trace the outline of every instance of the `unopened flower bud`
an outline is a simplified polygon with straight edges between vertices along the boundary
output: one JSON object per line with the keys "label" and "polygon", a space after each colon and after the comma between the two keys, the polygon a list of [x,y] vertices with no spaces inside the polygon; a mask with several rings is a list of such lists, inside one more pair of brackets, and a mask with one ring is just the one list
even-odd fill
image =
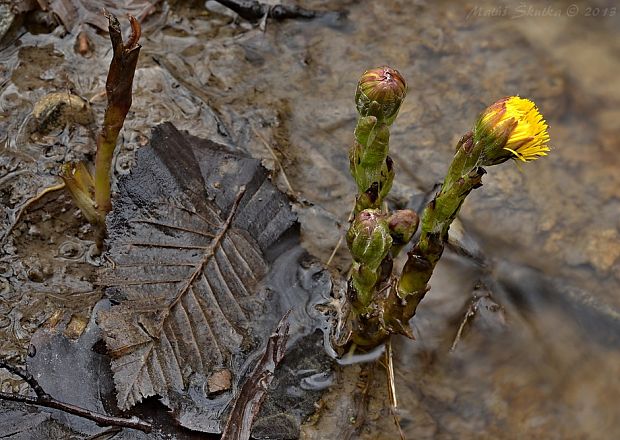
{"label": "unopened flower bud", "polygon": [[367,209],[360,212],[354,220],[347,234],[347,243],[353,258],[356,262],[366,266],[372,270],[376,270],[388,253],[392,243],[392,239],[387,221],[387,216],[379,210],[371,209]]}
{"label": "unopened flower bud", "polygon": [[405,81],[401,74],[396,70],[386,66],[368,70],[361,76],[356,89],[355,99],[358,112],[364,117],[369,115],[377,117],[378,121],[391,125],[397,115],[402,102],[406,96],[407,88]]}
{"label": "unopened flower bud", "polygon": [[404,210],[397,210],[390,215],[388,219],[388,226],[394,243],[400,245],[406,244],[411,240],[417,229],[419,222],[419,216],[412,210],[406,209]]}
{"label": "unopened flower bud", "polygon": [[474,130],[474,142],[482,144],[482,165],[495,165],[506,161],[512,158],[527,162],[546,155],[551,150],[547,145],[549,138],[546,123],[536,106],[532,101],[515,96],[501,99],[489,107],[480,115]]}

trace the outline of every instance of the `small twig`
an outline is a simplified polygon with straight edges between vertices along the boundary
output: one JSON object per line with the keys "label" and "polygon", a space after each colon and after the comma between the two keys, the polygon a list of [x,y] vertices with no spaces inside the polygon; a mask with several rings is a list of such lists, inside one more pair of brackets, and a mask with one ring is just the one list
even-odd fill
{"label": "small twig", "polygon": [[243,385],[234,403],[221,437],[222,440],[246,440],[250,438],[253,421],[258,414],[263,400],[273,379],[275,370],[284,357],[288,338],[289,326],[288,320],[290,309],[279,322],[274,333],[269,337],[265,351],[251,375]]}
{"label": "small twig", "polygon": [[26,370],[19,368],[7,363],[3,360],[0,360],[0,367],[19,377],[25,381],[32,388],[36,395],[40,398],[51,398],[42,388],[38,383],[31,373]]}
{"label": "small twig", "polygon": [[394,377],[393,354],[391,340],[391,338],[386,341],[386,349],[385,353],[386,367],[388,386],[389,397],[391,406],[396,409],[398,406],[395,385]]}
{"label": "small twig", "polygon": [[105,89],[96,93],[89,99],[89,103],[91,104],[103,98],[106,98],[106,91]]}
{"label": "small twig", "polygon": [[465,327],[468,323],[475,315],[477,311],[477,306],[475,300],[468,308],[461,322],[452,344],[450,350],[452,352],[455,350],[457,345],[460,341]]}
{"label": "small twig", "polygon": [[332,262],[342,243],[344,236],[341,234],[333,250],[325,264],[326,266],[330,266]]}
{"label": "small twig", "polygon": [[386,365],[385,364],[389,398],[390,398],[390,408],[394,422],[399,432],[400,439],[405,440],[405,436],[400,424],[397,411],[398,409],[398,405],[396,392],[393,357],[391,338],[387,340],[386,345],[385,357]]}
{"label": "small twig", "polygon": [[83,440],[94,440],[109,439],[113,437],[117,434],[123,429],[119,427],[111,427],[103,431],[88,437]]}
{"label": "small twig", "polygon": [[[341,234],[338,241],[335,246],[329,258],[325,264],[326,266],[330,266],[342,243],[344,237],[345,236]],[[355,207],[353,207],[349,214],[347,222],[349,223],[353,220],[353,216],[355,209]]]}
{"label": "small twig", "polygon": [[390,406],[390,410],[392,414],[394,422],[399,433],[400,440],[406,440],[406,437],[401,427],[396,408]]}
{"label": "small twig", "polygon": [[270,5],[254,0],[215,0],[219,3],[234,11],[243,18],[249,21],[257,21],[266,16],[276,20],[281,20],[294,18],[303,19],[312,19],[321,17],[327,14],[337,14],[339,17],[345,15],[341,12],[321,11],[311,10],[296,6],[276,5]]}
{"label": "small twig", "polygon": [[11,365],[0,359],[0,367],[21,378],[32,388],[37,397],[25,396],[20,394],[0,392],[0,400],[6,400],[55,409],[91,420],[101,426],[111,426],[126,427],[143,431],[149,433],[152,429],[152,425],[136,417],[133,417],[129,419],[111,416],[103,414],[70,404],[59,401],[46,393],[31,373],[23,369]]}
{"label": "small twig", "polygon": [[0,392],[0,400],[5,400],[18,402],[60,410],[64,412],[94,421],[98,426],[114,426],[125,427],[139,430],[145,432],[150,432],[152,429],[152,425],[136,417],[128,419],[106,415],[79,407],[75,405],[64,403],[52,398],[29,397],[18,394]]}
{"label": "small twig", "polygon": [[288,178],[286,174],[283,166],[279,159],[271,147],[268,142],[258,130],[251,124],[252,130],[262,142],[266,148],[272,156],[278,166],[279,167],[285,182],[292,195],[296,194],[292,187]]}

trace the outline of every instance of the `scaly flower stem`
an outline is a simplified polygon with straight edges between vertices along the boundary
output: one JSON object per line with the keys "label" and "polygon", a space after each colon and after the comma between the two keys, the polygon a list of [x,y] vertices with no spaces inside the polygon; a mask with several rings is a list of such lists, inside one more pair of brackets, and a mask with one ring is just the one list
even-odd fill
{"label": "scaly flower stem", "polygon": [[380,302],[377,313],[357,318],[353,332],[352,341],[359,346],[371,347],[381,344],[392,334],[401,334],[412,337],[408,323],[415,313],[418,305],[428,290],[428,283],[435,267],[441,256],[448,237],[448,230],[468,194],[474,189],[481,186],[481,179],[485,172],[479,165],[483,144],[474,145],[472,133],[467,133],[458,143],[457,150],[440,191],[424,210],[421,222],[421,234],[417,243],[410,252],[399,280],[394,279],[389,292]]}
{"label": "scaly flower stem", "polygon": [[[417,244],[409,253],[409,258],[403,269],[398,287],[398,295],[402,298],[406,298],[411,295],[423,295],[422,291],[426,291],[426,284],[433,270],[443,251],[443,245],[447,241],[449,227],[456,216],[466,197],[472,190],[481,186],[481,179],[486,170],[478,166],[482,149],[480,144],[476,145],[473,141],[473,134],[469,132],[460,139],[457,150],[440,191],[424,210],[421,222],[421,234]],[[428,267],[420,272],[421,265]]]}
{"label": "scaly flower stem", "polygon": [[[348,297],[357,314],[364,313],[373,300],[377,284],[383,279],[385,262],[392,244],[392,240],[386,215],[379,210],[368,209],[359,213],[353,221],[347,234],[347,244],[353,258],[353,263],[348,287],[349,291]],[[390,263],[388,277],[391,272],[391,258]]]}
{"label": "scaly flower stem", "polygon": [[358,188],[354,213],[356,215],[365,209],[381,209],[385,195],[386,196],[391,188],[394,176],[392,160],[388,155],[389,147],[389,128],[387,124],[378,121],[375,116],[359,117],[355,132],[355,141],[349,152],[350,169]]}
{"label": "scaly flower stem", "polygon": [[[405,323],[414,315],[417,306],[424,296],[428,289],[427,284],[439,259],[443,252],[444,246],[448,239],[448,230],[468,194],[474,189],[482,185],[480,180],[486,171],[478,165],[482,149],[482,144],[475,145],[473,141],[473,136],[470,132],[461,138],[457,146],[457,150],[440,191],[424,210],[421,222],[421,235],[416,245],[408,254],[408,259],[401,274],[396,290],[397,296],[401,301],[396,301],[392,308],[402,309],[404,315],[398,318]],[[386,318],[394,314],[386,309]]]}
{"label": "scaly flower stem", "polygon": [[393,260],[390,252],[394,236],[398,246],[404,244],[404,239],[412,236],[413,219],[417,227],[417,217],[400,214],[395,218],[391,218],[384,210],[383,203],[391,188],[394,177],[393,163],[389,155],[389,126],[394,122],[406,93],[406,84],[399,72],[386,66],[366,71],[358,82],[355,99],[359,116],[354,134],[355,140],[349,151],[350,170],[358,189],[355,202],[354,217],[347,235],[347,243],[353,259],[353,263],[347,287],[347,297],[351,308],[346,320],[351,325],[353,338],[359,338],[362,343],[367,332],[374,335],[375,331],[366,331],[365,322],[379,311],[377,307],[381,288],[391,277]]}
{"label": "scaly flower stem", "polygon": [[350,170],[358,188],[354,213],[356,215],[366,209],[381,209],[384,199],[390,191],[394,177],[394,173],[392,159],[388,156],[389,148],[389,127],[394,121],[406,94],[407,88],[405,81],[399,72],[386,66],[368,70],[361,76],[356,89],[355,100],[359,116],[355,132],[355,141],[349,152]]}

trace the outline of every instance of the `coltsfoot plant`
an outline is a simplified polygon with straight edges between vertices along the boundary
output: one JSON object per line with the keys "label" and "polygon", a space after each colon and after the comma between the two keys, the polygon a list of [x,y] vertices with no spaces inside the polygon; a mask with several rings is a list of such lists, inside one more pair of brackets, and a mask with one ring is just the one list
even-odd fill
{"label": "coltsfoot plant", "polygon": [[384,201],[390,190],[394,179],[394,164],[389,155],[389,128],[396,118],[407,91],[406,81],[398,71],[389,67],[381,67],[366,71],[359,80],[355,96],[359,118],[354,132],[355,140],[349,151],[350,171],[358,187],[353,218],[347,234],[347,242],[353,261],[347,288],[349,306],[347,320],[347,336],[342,344],[368,348],[372,348],[384,342],[394,333],[413,337],[408,324],[429,288],[428,282],[447,242],[449,228],[468,194],[482,185],[482,177],[486,172],[483,167],[501,164],[510,159],[529,162],[549,153],[547,125],[533,102],[516,96],[502,98],[482,112],[471,131],[462,136],[456,147],[456,152],[440,190],[422,212],[419,238],[408,253],[406,262],[399,275],[393,268],[393,261],[399,251],[411,241],[418,227],[418,216],[411,210],[389,212]]}
{"label": "coltsfoot plant", "polygon": [[74,201],[88,221],[97,227],[97,246],[101,249],[105,232],[105,217],[111,209],[111,165],[119,134],[132,103],[132,89],[134,76],[141,47],[138,43],[141,33],[140,23],[130,14],[131,33],[126,42],[123,41],[120,24],[114,15],[105,13],[109,21],[109,32],[113,50],[113,55],[110,65],[106,82],[107,105],[101,130],[97,138],[97,145],[94,177],[84,162],[72,162],[64,164],[61,175]]}

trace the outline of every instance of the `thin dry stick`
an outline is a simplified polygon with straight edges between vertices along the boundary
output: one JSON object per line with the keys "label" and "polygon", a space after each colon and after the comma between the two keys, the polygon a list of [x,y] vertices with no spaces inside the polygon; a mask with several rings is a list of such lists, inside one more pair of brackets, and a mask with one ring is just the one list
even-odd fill
{"label": "thin dry stick", "polygon": [[318,11],[306,9],[298,6],[290,6],[278,4],[273,5],[268,2],[260,2],[256,0],[215,0],[219,3],[235,12],[241,17],[249,21],[265,20],[267,18],[271,18],[276,20],[293,19],[312,19],[321,17],[327,14],[334,13],[342,16],[341,12]]}
{"label": "thin dry stick", "polygon": [[343,239],[344,236],[341,234],[333,250],[325,264],[326,266],[330,266],[334,258],[342,243]]}
{"label": "thin dry stick", "polygon": [[451,353],[455,350],[457,345],[461,340],[464,329],[467,324],[474,316],[477,310],[475,303],[472,303],[468,308],[459,327],[452,344],[450,350]]}
{"label": "thin dry stick", "polygon": [[264,398],[274,377],[276,368],[284,358],[290,325],[287,319],[292,311],[288,310],[278,324],[274,333],[269,337],[265,351],[254,368],[253,372],[243,385],[233,404],[221,437],[222,440],[246,440],[250,438],[253,421],[259,412]]}
{"label": "thin dry stick", "polygon": [[101,99],[106,97],[106,90],[101,90],[95,94],[89,99],[89,103],[91,104]]}
{"label": "thin dry stick", "polygon": [[390,408],[394,422],[399,432],[400,438],[402,440],[406,440],[400,424],[397,413],[398,405],[396,392],[394,372],[393,355],[391,340],[391,337],[386,343],[385,359],[386,361],[386,371],[388,390],[390,401]]}
{"label": "thin dry stick", "polygon": [[110,428],[105,430],[105,431],[95,434],[84,439],[85,440],[101,440],[103,439],[108,440],[112,438],[122,430],[122,428],[118,427],[110,427]]}
{"label": "thin dry stick", "polygon": [[289,180],[279,159],[271,147],[268,142],[256,128],[251,123],[251,129],[255,134],[262,142],[273,158],[280,169],[284,180],[289,190],[292,194],[296,194],[291,185]]}
{"label": "thin dry stick", "polygon": [[391,407],[392,406],[395,410],[398,406],[395,385],[394,377],[393,356],[392,346],[390,337],[386,343],[385,360],[386,358],[386,368],[388,384],[388,388]]}
{"label": "thin dry stick", "polygon": [[126,427],[143,431],[149,433],[152,429],[152,425],[136,417],[128,419],[106,415],[70,404],[59,401],[46,393],[31,373],[27,371],[11,365],[0,359],[0,367],[21,378],[32,388],[37,397],[25,396],[20,394],[0,392],[0,400],[7,400],[55,409],[94,421],[100,426],[113,426]]}
{"label": "thin dry stick", "polygon": [[[345,235],[341,234],[338,241],[335,246],[329,258],[325,264],[326,266],[330,266],[331,263],[337,252],[342,244],[342,243],[344,236]],[[352,208],[349,214],[347,222],[349,223],[353,220],[353,216],[355,208]]]}

